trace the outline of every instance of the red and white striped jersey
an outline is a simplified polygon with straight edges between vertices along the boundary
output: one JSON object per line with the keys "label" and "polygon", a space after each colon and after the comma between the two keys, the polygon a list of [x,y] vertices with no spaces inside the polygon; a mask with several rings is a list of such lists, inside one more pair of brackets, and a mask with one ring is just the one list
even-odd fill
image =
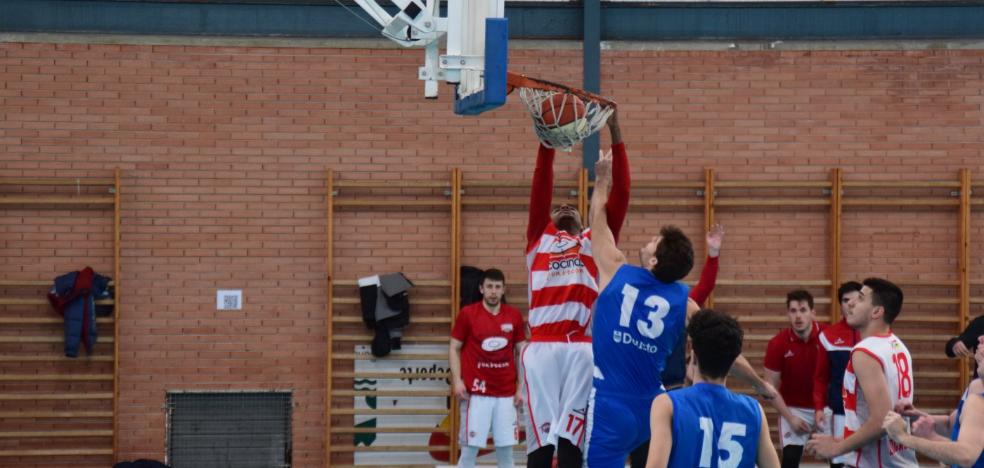
{"label": "red and white striped jersey", "polygon": [[585,229],[580,236],[573,236],[565,231],[558,230],[551,221],[527,253],[527,264],[529,271],[529,312],[528,321],[531,332],[531,341],[586,341],[585,332],[590,320],[593,306],[598,294],[597,274],[598,270],[592,256],[590,229]]}
{"label": "red and white striped jersey", "polygon": [[[901,340],[891,332],[883,335],[877,335],[866,338],[853,347],[851,357],[856,353],[864,353],[874,358],[880,363],[889,393],[890,403],[889,407],[893,408],[901,401],[912,402],[914,395],[913,374],[911,354]],[[868,444],[855,451],[856,460],[848,465],[860,468],[915,468],[919,466],[914,451],[893,441],[886,435],[882,435],[878,440]],[[843,395],[845,414],[845,439],[855,433],[870,416],[870,409],[853,369],[853,363],[849,360],[843,382]]]}

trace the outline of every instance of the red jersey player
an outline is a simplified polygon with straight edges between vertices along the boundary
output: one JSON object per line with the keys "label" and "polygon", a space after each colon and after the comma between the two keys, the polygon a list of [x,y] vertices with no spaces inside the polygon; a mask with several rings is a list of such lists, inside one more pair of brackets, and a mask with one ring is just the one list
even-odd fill
{"label": "red jersey player", "polygon": [[454,394],[458,397],[461,408],[461,454],[458,467],[474,468],[479,449],[484,448],[491,429],[499,468],[512,468],[513,446],[518,443],[518,425],[516,408],[522,400],[517,384],[518,376],[516,357],[525,339],[525,326],[520,311],[501,302],[505,291],[504,273],[496,269],[489,269],[484,273],[480,287],[483,300],[465,307],[461,310],[453,328],[449,356]]}
{"label": "red jersey player", "polygon": [[786,295],[787,316],[791,326],[783,329],[768,342],[764,365],[766,381],[779,389],[780,397],[771,402],[780,414],[779,427],[780,442],[782,447],[782,468],[798,467],[802,456],[803,447],[814,429],[813,392],[813,377],[819,346],[818,336],[822,327],[815,321],[814,300],[811,294],[804,290],[794,290]]}
{"label": "red jersey player", "polygon": [[[593,364],[590,337],[586,333],[593,305],[598,295],[597,268],[592,257],[590,230],[583,227],[581,215],[575,208],[565,204],[551,210],[553,186],[553,168],[554,150],[540,145],[531,190],[526,254],[528,270],[530,343],[522,354],[527,395],[527,465],[531,468],[551,467],[555,446],[560,468],[580,467],[583,457],[580,448],[584,442],[586,409],[591,388]],[[628,163],[617,120],[617,115],[613,113],[608,122],[612,143],[612,187],[606,207],[608,225],[617,239],[628,208],[629,176]]]}

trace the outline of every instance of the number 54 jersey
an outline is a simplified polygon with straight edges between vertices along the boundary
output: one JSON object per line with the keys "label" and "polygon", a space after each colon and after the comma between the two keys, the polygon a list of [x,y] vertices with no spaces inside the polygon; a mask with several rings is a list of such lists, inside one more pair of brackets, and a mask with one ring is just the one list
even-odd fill
{"label": "number 54 jersey", "polygon": [[600,294],[596,303],[592,326],[594,363],[594,388],[600,393],[632,394],[641,397],[652,397],[663,392],[660,376],[669,355],[673,350],[685,324],[689,288],[681,282],[665,283],[655,278],[649,270],[631,265],[623,265],[617,271],[611,281]]}

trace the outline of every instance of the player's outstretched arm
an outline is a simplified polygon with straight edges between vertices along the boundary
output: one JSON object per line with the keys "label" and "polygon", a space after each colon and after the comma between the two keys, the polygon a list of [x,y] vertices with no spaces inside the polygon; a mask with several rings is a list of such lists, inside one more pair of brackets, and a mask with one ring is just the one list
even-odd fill
{"label": "player's outstretched arm", "polygon": [[550,220],[553,186],[553,167],[555,150],[541,145],[539,147],[532,181],[531,190],[527,231],[527,250],[540,238]]}
{"label": "player's outstretched arm", "polygon": [[901,416],[893,412],[888,413],[883,422],[883,427],[892,439],[934,459],[949,465],[966,466],[972,466],[980,457],[984,448],[984,397],[973,395],[966,400],[961,418],[961,428],[957,441],[943,440],[929,440],[907,433]]}
{"label": "player's outstretched arm", "polygon": [[655,398],[651,407],[650,423],[651,429],[651,437],[648,454],[646,468],[663,468],[667,467],[673,442],[672,424],[673,408],[672,401],[665,393]]}
{"label": "player's outstretched arm", "polygon": [[771,438],[768,421],[764,411],[760,404],[761,420],[761,426],[758,445],[756,464],[759,468],[780,468],[780,462]]}
{"label": "player's outstretched arm", "polygon": [[620,129],[618,122],[617,110],[608,120],[608,126],[611,133],[612,145],[611,151],[612,157],[612,183],[610,189],[609,198],[606,204],[607,211],[606,215],[607,223],[617,244],[619,240],[620,231],[626,217],[629,203],[630,181],[630,174],[625,146],[622,141]]}
{"label": "player's outstretched arm", "polygon": [[753,387],[758,395],[767,400],[772,400],[778,396],[776,389],[759,375],[743,355],[739,355],[736,359],[731,369],[730,374],[740,379]]}
{"label": "player's outstretched arm", "polygon": [[626,262],[624,254],[617,248],[613,234],[607,223],[605,206],[608,199],[608,194],[611,183],[611,153],[601,155],[596,165],[596,179],[591,201],[590,211],[592,232],[591,236],[593,256],[599,271],[599,291],[604,289],[620,266]]}

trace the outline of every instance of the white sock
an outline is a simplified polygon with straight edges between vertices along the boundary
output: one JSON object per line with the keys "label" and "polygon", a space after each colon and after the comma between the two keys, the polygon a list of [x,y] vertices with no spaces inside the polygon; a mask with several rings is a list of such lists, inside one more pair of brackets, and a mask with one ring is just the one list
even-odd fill
{"label": "white sock", "polygon": [[503,446],[501,447],[496,447],[495,450],[498,468],[514,468],[514,463],[513,459],[514,455],[513,451],[514,447],[512,446]]}
{"label": "white sock", "polygon": [[462,445],[460,451],[460,457],[457,466],[459,468],[475,468],[477,461],[477,457],[479,449],[478,447]]}

